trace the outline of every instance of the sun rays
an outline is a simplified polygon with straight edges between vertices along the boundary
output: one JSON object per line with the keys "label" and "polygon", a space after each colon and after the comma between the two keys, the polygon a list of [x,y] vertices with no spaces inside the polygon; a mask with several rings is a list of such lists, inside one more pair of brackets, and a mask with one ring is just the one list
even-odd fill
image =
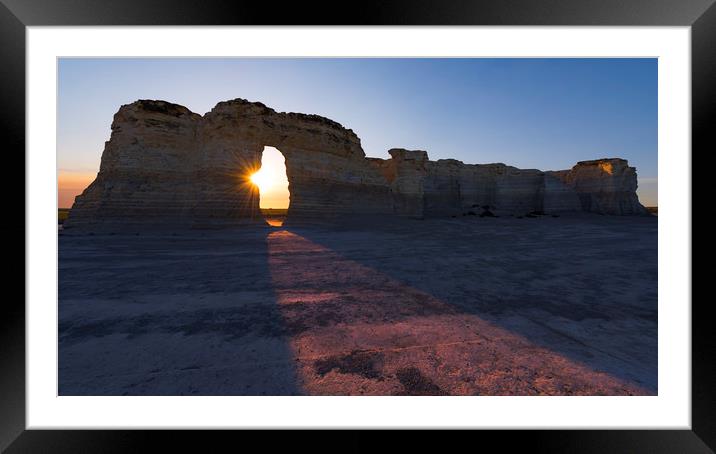
{"label": "sun rays", "polygon": [[249,178],[252,183],[258,187],[260,192],[266,192],[270,187],[273,183],[272,176],[269,171],[264,168],[252,174]]}
{"label": "sun rays", "polygon": [[248,181],[257,188],[260,195],[260,208],[288,208],[290,196],[289,191],[289,186],[286,169],[285,159],[281,152],[275,148],[271,147],[265,147],[263,151],[260,168],[256,169],[249,173]]}

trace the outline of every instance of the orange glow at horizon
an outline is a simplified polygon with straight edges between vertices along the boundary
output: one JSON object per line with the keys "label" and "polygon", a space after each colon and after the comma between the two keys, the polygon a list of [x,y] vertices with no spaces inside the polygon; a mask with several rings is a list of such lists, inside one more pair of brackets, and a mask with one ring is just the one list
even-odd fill
{"label": "orange glow at horizon", "polygon": [[258,171],[252,174],[249,178],[252,183],[259,188],[260,197],[259,208],[272,208],[283,209],[288,208],[290,196],[288,186],[288,181],[286,173],[285,160],[280,151],[272,147],[265,147],[263,153],[261,167]]}
{"label": "orange glow at horizon", "polygon": [[92,182],[98,174],[95,172],[58,171],[58,208],[71,208],[77,195],[81,194]]}

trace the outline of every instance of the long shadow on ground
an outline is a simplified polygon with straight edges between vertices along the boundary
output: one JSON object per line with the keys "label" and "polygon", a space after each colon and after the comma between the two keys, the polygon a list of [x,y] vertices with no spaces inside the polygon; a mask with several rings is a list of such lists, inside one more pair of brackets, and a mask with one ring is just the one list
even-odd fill
{"label": "long shadow on ground", "polygon": [[256,229],[249,232],[191,232],[175,235],[99,235],[61,236],[59,243],[59,395],[294,395],[302,392],[297,384],[293,355],[286,342],[292,336],[277,306],[267,262],[266,229]]}
{"label": "long shadow on ground", "polygon": [[467,219],[407,222],[363,228],[288,228],[193,232],[176,235],[103,235],[61,236],[59,244],[59,394],[66,395],[288,395],[292,394],[475,395],[656,394],[657,312],[657,235],[655,219],[584,216],[571,218],[506,219]]}
{"label": "long shadow on ground", "polygon": [[269,237],[269,261],[279,302],[288,321],[313,327],[292,340],[294,354],[307,358],[299,368],[306,391],[316,394],[627,394],[656,394],[657,386],[657,219],[576,216],[564,218],[515,219],[462,219],[447,221],[410,221],[381,228],[324,229],[293,227]]}

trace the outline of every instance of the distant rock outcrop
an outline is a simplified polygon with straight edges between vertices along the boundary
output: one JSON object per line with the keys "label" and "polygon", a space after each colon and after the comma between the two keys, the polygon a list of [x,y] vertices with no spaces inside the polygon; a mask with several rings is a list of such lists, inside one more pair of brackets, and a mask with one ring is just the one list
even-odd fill
{"label": "distant rock outcrop", "polygon": [[573,190],[578,195],[582,210],[596,213],[618,215],[648,215],[648,210],[640,203],[636,194],[637,184],[637,177],[636,168],[628,166],[628,161],[618,158],[608,158],[596,160],[578,162],[572,169],[554,172],[545,172],[548,176],[557,178]]}
{"label": "distant rock outcrop", "polygon": [[583,210],[609,214],[646,214],[636,195],[636,172],[622,158],[580,162],[569,171],[547,172],[519,169],[501,164],[472,165],[449,159],[430,162],[426,151],[397,149],[390,150],[391,159],[367,158],[355,133],[333,121],[316,115],[278,112],[262,104],[236,99],[220,103],[202,117],[182,106],[163,101],[141,100],[121,107],[114,117],[111,138],[105,145],[97,177],[76,200],[64,228],[102,224],[167,224],[206,227],[260,222],[258,189],[249,183],[248,176],[259,168],[264,146],[277,147],[285,157],[290,195],[289,219],[320,220],[351,215],[422,217],[456,215],[479,206],[500,213],[522,214],[537,211]]}

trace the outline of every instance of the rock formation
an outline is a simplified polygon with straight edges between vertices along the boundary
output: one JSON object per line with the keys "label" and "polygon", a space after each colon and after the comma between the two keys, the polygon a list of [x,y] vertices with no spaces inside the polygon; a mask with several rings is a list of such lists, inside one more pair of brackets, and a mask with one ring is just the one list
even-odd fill
{"label": "rock formation", "polygon": [[487,207],[496,213],[515,214],[580,210],[619,215],[646,213],[636,197],[636,172],[622,158],[580,162],[569,171],[546,172],[519,169],[501,164],[473,165],[450,159],[429,161],[427,151],[390,149],[391,159],[367,158],[355,133],[335,122],[316,115],[277,112],[262,104],[236,99],[218,104],[203,117],[181,106],[163,101],[140,100],[121,107],[114,117],[110,140],[106,143],[97,177],[76,200],[64,228],[111,224],[166,224],[205,227],[263,222],[259,212],[259,194],[247,177],[259,168],[264,145],[280,149],[285,158],[290,195],[289,220],[320,220],[348,215],[422,217],[457,215],[476,207]]}
{"label": "rock formation", "polygon": [[603,159],[579,162],[570,170],[547,172],[549,176],[555,177],[574,190],[578,196],[583,210],[602,214],[625,215],[643,215],[648,214],[647,209],[640,203],[636,194],[637,185],[636,168],[628,166],[627,160],[617,158]]}

